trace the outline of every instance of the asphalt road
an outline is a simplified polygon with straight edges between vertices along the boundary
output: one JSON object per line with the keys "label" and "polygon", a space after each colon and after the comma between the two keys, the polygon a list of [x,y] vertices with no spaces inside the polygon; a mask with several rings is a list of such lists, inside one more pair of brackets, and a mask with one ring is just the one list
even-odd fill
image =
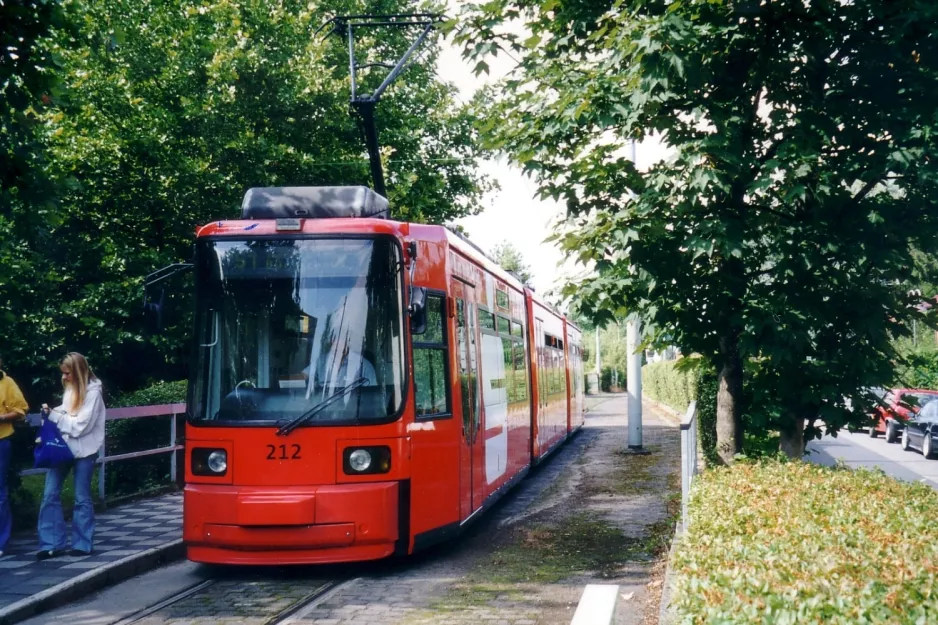
{"label": "asphalt road", "polygon": [[917,450],[903,451],[899,443],[887,444],[882,435],[872,440],[865,431],[854,433],[842,432],[836,437],[826,437],[819,441],[814,441],[807,446],[810,452],[808,459],[819,464],[833,466],[839,458],[851,467],[878,467],[893,477],[908,481],[923,481],[938,490],[938,459],[927,460]]}

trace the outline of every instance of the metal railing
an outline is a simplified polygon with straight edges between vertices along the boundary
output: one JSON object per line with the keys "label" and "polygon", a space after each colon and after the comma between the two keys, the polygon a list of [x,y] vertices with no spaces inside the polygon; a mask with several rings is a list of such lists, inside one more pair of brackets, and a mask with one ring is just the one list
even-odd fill
{"label": "metal railing", "polygon": [[698,434],[696,401],[690,403],[686,413],[681,422],[681,469],[682,511],[681,515],[682,531],[686,531],[689,521],[687,508],[691,486],[694,478],[698,471],[698,451],[697,446]]}
{"label": "metal railing", "polygon": [[[106,506],[106,467],[108,463],[160,454],[170,454],[170,478],[173,483],[177,478],[177,469],[176,452],[185,448],[177,442],[177,416],[186,412],[186,403],[168,404],[106,409],[106,421],[155,417],[171,415],[169,430],[169,445],[145,450],[108,456],[105,451],[106,445],[102,445],[96,463],[99,467],[98,496],[101,504]],[[27,469],[19,472],[20,476],[43,474],[49,469]],[[37,413],[28,415],[27,419],[30,424],[36,426],[40,425],[41,415]]]}

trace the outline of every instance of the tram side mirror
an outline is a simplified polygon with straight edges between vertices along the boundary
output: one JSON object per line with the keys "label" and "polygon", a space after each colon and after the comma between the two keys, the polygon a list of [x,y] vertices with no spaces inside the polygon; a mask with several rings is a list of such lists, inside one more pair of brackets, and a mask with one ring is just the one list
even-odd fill
{"label": "tram side mirror", "polygon": [[145,321],[147,328],[154,333],[163,331],[163,325],[165,309],[165,289],[160,288],[152,299],[147,293],[144,298],[144,307]]}
{"label": "tram side mirror", "polygon": [[426,300],[427,296],[427,289],[423,287],[411,287],[409,309],[411,333],[415,335],[423,334],[427,328]]}
{"label": "tram side mirror", "polygon": [[[151,273],[144,280],[144,303],[145,325],[151,333],[163,331],[166,314],[166,294],[165,289],[161,287],[157,289],[155,285],[164,280],[185,271],[192,269],[193,263],[174,263]],[[151,293],[155,294],[152,298]]]}

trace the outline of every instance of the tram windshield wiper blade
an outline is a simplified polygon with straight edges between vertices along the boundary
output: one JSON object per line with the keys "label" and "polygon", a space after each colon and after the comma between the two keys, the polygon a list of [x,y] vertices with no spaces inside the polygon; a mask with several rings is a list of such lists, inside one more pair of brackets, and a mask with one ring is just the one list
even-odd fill
{"label": "tram windshield wiper blade", "polygon": [[369,380],[364,377],[360,377],[348,385],[340,388],[335,391],[325,399],[305,413],[279,428],[277,432],[277,436],[284,436],[289,434],[300,425],[318,414],[336,400],[344,396],[353,390],[365,384]]}

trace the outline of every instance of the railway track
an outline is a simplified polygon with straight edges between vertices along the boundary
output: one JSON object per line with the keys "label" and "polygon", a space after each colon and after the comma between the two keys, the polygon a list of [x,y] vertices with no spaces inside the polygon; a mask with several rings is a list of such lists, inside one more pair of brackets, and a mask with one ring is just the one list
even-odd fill
{"label": "railway track", "polygon": [[198,583],[181,590],[159,602],[124,618],[112,622],[108,625],[144,625],[171,624],[177,621],[214,622],[223,616],[227,619],[238,619],[250,625],[289,625],[302,618],[342,589],[355,583],[358,579],[314,580],[304,582],[299,580],[285,581],[253,581],[210,579]]}

